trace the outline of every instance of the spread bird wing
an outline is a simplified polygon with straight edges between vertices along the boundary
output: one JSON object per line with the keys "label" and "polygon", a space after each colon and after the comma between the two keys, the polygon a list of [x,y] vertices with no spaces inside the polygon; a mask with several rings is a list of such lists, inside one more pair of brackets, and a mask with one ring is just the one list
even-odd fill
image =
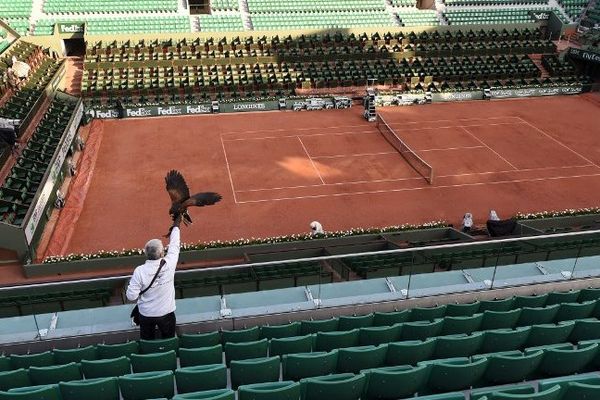
{"label": "spread bird wing", "polygon": [[223,197],[219,194],[214,192],[202,192],[193,195],[181,205],[186,208],[190,206],[199,206],[199,207],[203,206],[212,205],[220,201]]}
{"label": "spread bird wing", "polygon": [[190,199],[190,194],[189,189],[183,177],[180,172],[175,170],[170,170],[165,177],[166,187],[169,195],[172,202],[178,204]]}

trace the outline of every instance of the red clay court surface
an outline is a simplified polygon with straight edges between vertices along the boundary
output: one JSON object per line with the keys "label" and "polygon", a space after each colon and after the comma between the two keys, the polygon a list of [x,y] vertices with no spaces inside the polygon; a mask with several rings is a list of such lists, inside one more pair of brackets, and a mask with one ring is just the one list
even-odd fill
{"label": "red clay court surface", "polygon": [[361,107],[344,110],[305,112],[275,112],[94,122],[80,174],[75,181],[46,254],[51,254],[142,247],[149,238],[164,235],[169,225],[168,209],[169,200],[164,187],[164,174],[171,169],[178,169],[184,174],[192,191],[218,190],[223,196],[222,202],[214,206],[191,211],[196,223],[182,231],[182,240],[189,242],[272,236],[307,232],[309,221],[320,220],[327,231],[357,227],[382,226],[443,220],[458,224],[466,211],[473,212],[477,223],[484,223],[490,209],[496,209],[502,218],[520,212],[595,206],[600,187],[600,104],[598,95],[577,96],[385,108],[379,110],[398,135],[435,169],[435,183],[430,185],[412,169],[378,131],[376,125],[363,120]]}

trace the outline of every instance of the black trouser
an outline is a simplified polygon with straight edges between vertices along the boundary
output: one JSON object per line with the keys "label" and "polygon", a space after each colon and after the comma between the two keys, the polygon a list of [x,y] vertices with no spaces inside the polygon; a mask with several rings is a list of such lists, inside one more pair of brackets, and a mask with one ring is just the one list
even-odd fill
{"label": "black trouser", "polygon": [[176,322],[175,311],[160,317],[146,317],[140,314],[140,338],[146,340],[152,340],[156,339],[155,334],[156,326],[159,329],[162,339],[174,337],[175,335]]}

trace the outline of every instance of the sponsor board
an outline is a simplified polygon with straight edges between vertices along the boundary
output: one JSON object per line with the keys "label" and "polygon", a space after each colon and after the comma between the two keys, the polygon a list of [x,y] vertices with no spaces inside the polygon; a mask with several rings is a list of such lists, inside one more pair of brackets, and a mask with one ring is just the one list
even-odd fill
{"label": "sponsor board", "polygon": [[511,89],[490,89],[489,94],[490,98],[495,99],[511,98],[530,97],[534,97],[556,95],[565,95],[583,93],[583,85],[575,85],[573,86],[567,86],[545,87],[533,88]]}
{"label": "sponsor board", "polygon": [[83,104],[80,102],[74,114],[74,117],[55,156],[42,190],[36,200],[35,205],[30,217],[25,226],[25,234],[28,245],[30,244],[36,231],[38,225],[46,209],[47,204],[52,194],[59,177],[63,165],[70,147],[78,130],[79,124],[83,115]]}
{"label": "sponsor board", "polygon": [[432,93],[431,96],[433,102],[439,102],[460,101],[477,100],[481,100],[484,98],[483,91],[462,91],[458,92],[452,92],[436,93]]}
{"label": "sponsor board", "polygon": [[600,63],[600,53],[590,51],[586,50],[573,48],[569,48],[569,53],[568,51],[569,56],[570,56],[577,59],[588,61],[590,61],[594,63]]}
{"label": "sponsor board", "polygon": [[541,21],[545,21],[549,19],[550,17],[550,11],[530,11],[529,13],[530,17],[534,19],[536,22]]}
{"label": "sponsor board", "polygon": [[61,34],[83,33],[84,33],[85,24],[81,22],[74,22],[72,23],[67,23],[69,24],[61,23],[63,24],[58,24],[58,32]]}

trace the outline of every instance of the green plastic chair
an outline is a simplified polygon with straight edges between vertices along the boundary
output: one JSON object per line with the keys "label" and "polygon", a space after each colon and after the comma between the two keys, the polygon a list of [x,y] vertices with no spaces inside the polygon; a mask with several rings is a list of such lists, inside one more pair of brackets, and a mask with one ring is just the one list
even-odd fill
{"label": "green plastic chair", "polygon": [[410,310],[409,309],[405,310],[390,312],[374,312],[373,326],[389,326],[394,325],[400,323],[409,321],[410,317]]}
{"label": "green plastic chair", "polygon": [[488,364],[483,379],[491,385],[498,385],[512,383],[521,381],[532,375],[538,368],[542,361],[544,354],[543,350],[538,350],[525,355],[521,351],[516,351],[494,354],[473,356],[474,361],[483,358],[488,358]]}
{"label": "green plastic chair", "polygon": [[338,326],[339,320],[336,318],[325,320],[301,320],[301,326],[300,330],[301,335],[311,334],[321,332],[329,332],[338,330]]}
{"label": "green plastic chair", "polygon": [[112,359],[124,356],[128,357],[132,354],[139,352],[139,346],[138,342],[132,341],[118,344],[98,344],[97,347],[98,359]]}
{"label": "green plastic chair", "polygon": [[388,347],[386,359],[386,364],[391,366],[400,365],[417,365],[418,362],[431,359],[433,356],[436,346],[437,338],[430,338],[423,341],[416,341],[418,340],[396,342],[388,344]]}
{"label": "green plastic chair", "polygon": [[395,366],[364,370],[361,372],[367,376],[367,382],[365,390],[364,399],[394,399],[410,397],[424,389],[430,375],[431,365],[422,365],[417,367],[409,366]]}
{"label": "green plastic chair", "polygon": [[211,365],[200,365],[175,369],[175,377],[178,393],[184,393],[202,391],[217,389],[222,389],[227,387],[227,367],[223,364],[215,364]]}
{"label": "green plastic chair", "polygon": [[480,301],[476,301],[472,303],[456,304],[448,304],[447,303],[445,317],[467,317],[472,316],[478,312],[480,307]]}
{"label": "green plastic chair", "polygon": [[223,330],[221,334],[223,344],[230,343],[237,343],[257,341],[260,339],[260,328],[258,326],[250,328],[239,330]]}
{"label": "green plastic chair", "polygon": [[296,336],[281,338],[274,338],[269,341],[269,356],[281,356],[287,354],[311,352],[315,335],[305,335],[303,336]]}
{"label": "green plastic chair", "polygon": [[167,352],[172,350],[177,352],[179,348],[179,340],[176,336],[171,338],[156,340],[140,340],[139,345],[140,353],[145,354],[158,353],[162,353]]}
{"label": "green plastic chair", "polygon": [[498,329],[485,331],[484,338],[480,349],[482,353],[488,353],[504,351],[517,350],[525,347],[525,344],[530,336],[531,327],[520,327],[515,329]]}
{"label": "green plastic chair", "polygon": [[360,328],[359,337],[359,343],[362,345],[377,345],[389,343],[397,341],[399,339],[402,326],[402,324],[395,324],[391,326],[377,326]]}
{"label": "green plastic chair", "polygon": [[191,366],[202,365],[219,364],[223,362],[223,352],[221,343],[210,347],[188,348],[179,348],[179,359],[181,367],[186,367]]}
{"label": "green plastic chair", "polygon": [[21,355],[12,354],[10,357],[13,370],[14,369],[25,368],[25,369],[29,368],[33,366],[38,367],[50,366],[54,365],[54,360],[53,353],[49,351],[45,351],[47,352],[33,354]]}
{"label": "green plastic chair", "polygon": [[[417,400],[465,400],[465,397],[463,393],[459,392],[454,392],[456,393],[448,393],[432,395],[424,396],[420,396],[414,399]],[[487,400],[489,399],[483,398],[479,399],[480,400]]]}
{"label": "green plastic chair", "polygon": [[600,320],[593,318],[587,318],[589,319],[576,320],[575,325],[569,339],[570,342],[575,343],[582,341],[591,340],[600,338]]}
{"label": "green plastic chair", "polygon": [[279,382],[274,382],[260,383],[240,386],[238,390],[238,400],[298,400],[300,397],[300,383],[291,381],[283,381]]}
{"label": "green plastic chair", "polygon": [[11,370],[11,364],[10,359],[9,357],[1,356],[0,354],[0,372],[7,371]]}
{"label": "green plastic chair", "polygon": [[554,321],[559,309],[560,305],[556,304],[551,306],[545,307],[538,307],[534,308],[528,307],[523,307],[518,321],[517,322],[517,326],[526,326],[552,323]]}
{"label": "green plastic chair", "polygon": [[255,383],[274,382],[279,380],[280,370],[280,359],[277,355],[273,357],[252,359],[240,360],[233,360],[230,367],[232,388],[236,389],[241,385],[251,384]]}
{"label": "green plastic chair", "polygon": [[262,326],[260,328],[260,338],[262,339],[266,338],[267,339],[281,338],[294,337],[299,335],[300,331],[300,322],[296,321],[286,325]]}
{"label": "green plastic chair", "polygon": [[487,311],[500,312],[504,312],[512,310],[515,300],[514,296],[506,299],[486,300],[481,300],[480,303],[479,312],[483,313],[483,312]]}
{"label": "green plastic chair", "polygon": [[578,302],[581,292],[580,290],[571,290],[566,292],[552,292],[548,293],[548,296],[545,305],[549,305]]}
{"label": "green plastic chair", "polygon": [[561,399],[587,400],[594,400],[600,398],[600,384],[593,384],[573,382],[568,384]]}
{"label": "green plastic chair", "polygon": [[470,356],[477,353],[481,347],[484,337],[484,332],[476,332],[471,335],[462,334],[443,336],[437,336],[436,345],[433,357],[436,358],[444,358],[463,357]]}
{"label": "green plastic chair", "polygon": [[33,385],[45,385],[56,384],[62,381],[67,381],[82,380],[82,375],[79,363],[68,363],[70,364],[41,367],[29,367],[29,375]]}
{"label": "green plastic chair", "polygon": [[597,306],[597,301],[586,301],[588,302],[578,303],[577,302],[571,303],[561,303],[558,312],[554,320],[558,322],[560,321],[573,320],[583,319],[592,316]]}
{"label": "green plastic chair", "polygon": [[443,327],[440,333],[443,335],[448,335],[474,332],[479,330],[481,326],[483,319],[483,314],[474,314],[476,315],[467,316],[445,317]]}
{"label": "green plastic chair", "polygon": [[542,392],[523,394],[514,394],[506,392],[500,391],[494,392],[486,397],[490,400],[555,400],[561,400],[561,389],[559,385],[555,386]]}
{"label": "green plastic chair", "polygon": [[29,377],[28,370],[21,368],[15,370],[0,372],[0,390],[7,391],[13,388],[32,386],[33,385]]}
{"label": "green plastic chair", "polygon": [[162,371],[169,370],[174,371],[177,367],[177,356],[174,350],[162,353],[144,354],[131,354],[130,357],[133,373],[138,373],[156,371]]}
{"label": "green plastic chair", "polygon": [[[583,371],[592,361],[596,356],[598,352],[598,343],[590,343],[588,344],[580,344],[577,349],[559,348],[549,348],[544,351],[544,357],[539,369],[544,374],[548,376],[561,376],[574,374]],[[526,353],[530,350],[527,348]]]}
{"label": "green plastic chair", "polygon": [[23,387],[11,389],[7,392],[0,391],[0,400],[62,400],[60,391],[58,385],[43,385],[39,386]]}
{"label": "green plastic chair", "polygon": [[342,348],[338,350],[338,361],[336,369],[338,373],[343,373],[347,372],[358,373],[363,369],[382,367],[385,363],[387,351],[387,345],[371,346],[365,346]]}
{"label": "green plastic chair", "polygon": [[130,374],[119,377],[119,385],[122,396],[124,400],[142,400],[160,397],[170,398],[174,395],[173,375],[173,371],[158,371]]}
{"label": "green plastic chair", "polygon": [[53,351],[55,364],[67,364],[73,362],[78,363],[84,360],[96,360],[97,356],[96,347],[91,345],[86,347],[81,348],[61,350],[62,349],[54,349]]}
{"label": "green plastic chair", "polygon": [[520,317],[521,309],[513,309],[515,310],[503,311],[494,311],[486,310],[483,314],[483,318],[481,324],[481,330],[487,330],[498,329],[513,328],[515,327]]}
{"label": "green plastic chair", "polygon": [[211,332],[192,334],[181,334],[179,342],[181,348],[190,348],[211,347],[216,345],[221,344],[221,337],[220,332],[216,331]]}
{"label": "green plastic chair", "polygon": [[355,329],[348,331],[324,332],[318,332],[316,335],[315,347],[317,351],[328,351],[344,347],[352,347],[358,345],[360,332],[359,329]]}
{"label": "green plastic chair", "polygon": [[108,378],[101,378],[67,382],[61,382],[59,386],[62,397],[63,400],[79,400],[83,399],[106,400],[120,400],[118,381],[117,377],[110,377]]}
{"label": "green plastic chair", "polygon": [[577,301],[582,302],[593,300],[599,300],[600,298],[600,288],[586,288],[581,290],[578,298]]}
{"label": "green plastic chair", "polygon": [[509,387],[489,389],[490,388],[476,389],[471,391],[470,400],[483,400],[491,398],[491,395],[500,391],[504,394],[534,394],[536,389],[532,386],[527,384],[522,384],[520,385],[512,385]]}
{"label": "green plastic chair", "polygon": [[426,387],[432,392],[448,392],[467,389],[482,378],[487,367],[488,361],[485,357],[472,362],[467,358],[460,358],[419,362],[419,365],[431,365],[432,367],[428,382]]}
{"label": "green plastic chair", "polygon": [[301,400],[329,400],[333,399],[340,400],[359,400],[366,384],[366,378],[364,374],[360,374],[354,375],[349,373],[347,374],[340,374],[307,378],[301,380]]}
{"label": "green plastic chair", "polygon": [[341,316],[337,319],[339,320],[338,325],[338,331],[347,331],[360,328],[369,327],[373,325],[374,315],[372,314],[366,314],[368,315],[354,316]]}
{"label": "green plastic chair", "polygon": [[122,375],[131,374],[131,364],[129,358],[125,356],[111,359],[91,360],[92,361],[84,360],[81,361],[81,369],[86,379],[110,377],[117,377]]}
{"label": "green plastic chair", "polygon": [[444,317],[446,312],[446,305],[440,305],[432,307],[415,307],[411,309],[410,321],[433,321]]}
{"label": "green plastic chair", "polygon": [[515,296],[514,301],[513,308],[541,308],[546,306],[546,303],[549,296],[547,293],[541,295],[521,296]]}
{"label": "green plastic chair", "polygon": [[229,366],[232,360],[238,360],[267,357],[268,348],[268,339],[263,339],[258,341],[235,343],[227,342],[224,349],[226,362],[227,366]]}
{"label": "green plastic chair", "polygon": [[530,334],[526,343],[527,347],[539,346],[544,345],[562,343],[566,342],[574,328],[576,322],[572,321],[566,321],[559,324],[551,324],[533,325],[531,328]]}
{"label": "green plastic chair", "polygon": [[428,321],[407,322],[402,324],[401,336],[402,340],[425,340],[428,338],[434,337],[439,335],[443,327],[444,319],[441,318],[432,322]]}
{"label": "green plastic chair", "polygon": [[569,384],[574,383],[582,383],[591,385],[596,386],[600,385],[600,376],[596,372],[592,373],[573,375],[554,378],[545,379],[539,381],[539,390],[542,391],[552,387],[558,384],[565,390]]}
{"label": "green plastic chair", "polygon": [[330,352],[315,352],[309,353],[284,355],[282,359],[282,375],[284,380],[292,380],[297,381],[303,378],[318,376],[322,376],[335,373],[337,365],[338,355],[338,349]]}
{"label": "green plastic chair", "polygon": [[205,391],[183,394],[179,394],[172,398],[172,400],[235,400],[235,392],[230,389],[218,389],[216,390]]}

